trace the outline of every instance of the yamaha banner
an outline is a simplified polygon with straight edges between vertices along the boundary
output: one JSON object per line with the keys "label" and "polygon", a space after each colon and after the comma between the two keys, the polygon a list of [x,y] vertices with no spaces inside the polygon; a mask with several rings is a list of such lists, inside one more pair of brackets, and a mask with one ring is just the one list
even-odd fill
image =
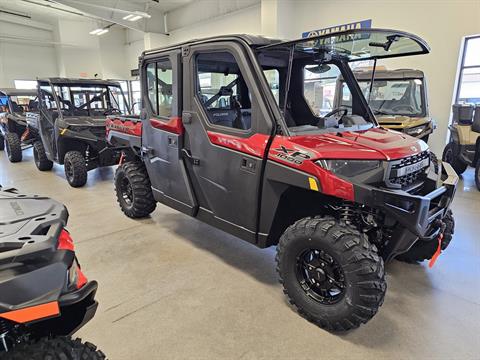
{"label": "yamaha banner", "polygon": [[373,20],[370,19],[346,24],[334,26],[326,28],[304,32],[302,34],[302,38],[314,37],[315,36],[332,34],[338,32],[349,30],[360,29],[366,29],[371,28],[372,21]]}

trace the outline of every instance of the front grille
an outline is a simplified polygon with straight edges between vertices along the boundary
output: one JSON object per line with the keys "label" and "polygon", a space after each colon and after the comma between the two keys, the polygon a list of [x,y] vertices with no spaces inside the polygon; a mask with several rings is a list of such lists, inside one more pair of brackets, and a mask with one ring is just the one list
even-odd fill
{"label": "front grille", "polygon": [[[417,181],[419,177],[425,170],[429,166],[430,160],[429,150],[424,152],[402,159],[391,162],[389,166],[388,175],[386,183],[387,187],[399,188],[403,188],[413,184]],[[411,166],[414,165],[422,162],[426,163],[417,169]],[[425,162],[426,158],[429,160]]]}

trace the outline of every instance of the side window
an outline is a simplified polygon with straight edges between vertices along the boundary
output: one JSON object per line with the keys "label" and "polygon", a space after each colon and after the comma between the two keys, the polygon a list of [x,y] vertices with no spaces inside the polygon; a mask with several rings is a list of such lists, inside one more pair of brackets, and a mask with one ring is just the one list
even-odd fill
{"label": "side window", "polygon": [[46,109],[51,110],[57,110],[57,105],[54,99],[51,91],[52,91],[50,86],[41,86],[41,94],[44,105],[45,105]]}
{"label": "side window", "polygon": [[197,56],[196,60],[197,82],[197,95],[207,114],[208,121],[213,125],[215,125],[244,130],[251,129],[252,108],[250,92],[244,80],[237,62],[232,54],[228,52],[217,52],[213,53],[202,53]]}
{"label": "side window", "polygon": [[172,116],[172,66],[169,59],[165,59],[154,63],[149,63],[146,68],[146,78],[148,98],[152,109],[156,116],[168,118]]}

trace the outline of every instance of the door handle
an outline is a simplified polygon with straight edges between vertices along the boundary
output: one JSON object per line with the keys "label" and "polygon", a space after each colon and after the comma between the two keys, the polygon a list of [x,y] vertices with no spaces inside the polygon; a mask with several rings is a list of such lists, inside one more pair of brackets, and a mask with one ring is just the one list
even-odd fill
{"label": "door handle", "polygon": [[196,165],[196,166],[200,165],[200,160],[192,156],[190,151],[184,148],[183,150],[182,148],[182,154],[183,158],[187,159],[192,165]]}
{"label": "door handle", "polygon": [[256,162],[255,160],[244,157],[242,157],[241,162],[241,168],[250,172],[254,173],[256,168]]}

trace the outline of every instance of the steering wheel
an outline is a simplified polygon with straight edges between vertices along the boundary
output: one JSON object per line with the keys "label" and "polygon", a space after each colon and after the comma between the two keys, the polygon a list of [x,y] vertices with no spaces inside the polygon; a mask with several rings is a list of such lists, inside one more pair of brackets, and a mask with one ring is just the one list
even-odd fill
{"label": "steering wheel", "polygon": [[121,115],[121,111],[119,109],[114,108],[106,110],[103,114],[104,116],[109,115]]}
{"label": "steering wheel", "polygon": [[339,108],[334,109],[325,115],[324,118],[328,118],[333,116],[341,112],[343,112],[343,114],[338,118],[340,118],[348,114],[348,109],[347,109],[343,107],[339,107]]}
{"label": "steering wheel", "polygon": [[416,111],[414,107],[412,105],[404,104],[402,105],[393,106],[391,109],[393,112],[403,110],[401,109],[406,110],[412,113],[414,113]]}

